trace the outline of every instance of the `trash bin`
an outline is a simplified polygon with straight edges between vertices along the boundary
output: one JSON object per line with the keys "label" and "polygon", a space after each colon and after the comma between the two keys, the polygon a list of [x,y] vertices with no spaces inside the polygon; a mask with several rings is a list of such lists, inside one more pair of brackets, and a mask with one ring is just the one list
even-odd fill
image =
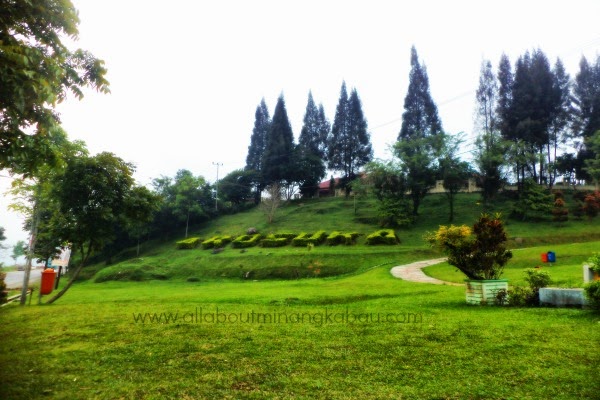
{"label": "trash bin", "polygon": [[548,262],[548,253],[542,253],[541,256],[541,261],[545,263]]}
{"label": "trash bin", "polygon": [[53,291],[54,287],[54,283],[56,276],[55,270],[51,268],[47,268],[42,272],[41,281],[40,293],[43,295],[49,294]]}
{"label": "trash bin", "polygon": [[556,262],[556,256],[555,252],[549,251],[547,254],[547,261],[552,263]]}

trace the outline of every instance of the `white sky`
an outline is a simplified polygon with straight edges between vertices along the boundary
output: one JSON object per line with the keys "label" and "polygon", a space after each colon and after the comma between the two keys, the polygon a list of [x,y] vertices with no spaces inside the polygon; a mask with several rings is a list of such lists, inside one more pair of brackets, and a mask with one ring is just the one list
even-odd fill
{"label": "white sky", "polygon": [[[309,89],[318,103],[322,102],[332,123],[342,81],[358,90],[369,126],[376,158],[388,158],[387,145],[394,142],[399,131],[410,66],[410,47],[415,44],[421,61],[427,66],[432,96],[438,107],[445,131],[451,133],[464,132],[472,139],[474,98],[482,60],[490,59],[495,69],[503,51],[513,62],[526,51],[541,47],[553,64],[559,56],[573,78],[582,55],[591,59],[600,53],[600,0],[565,0],[411,1],[293,1],[116,0],[72,0],[81,18],[79,41],[74,45],[90,51],[107,64],[111,95],[89,92],[81,102],[71,98],[59,107],[63,124],[71,139],[84,140],[93,154],[107,150],[137,166],[136,179],[143,185],[162,175],[173,176],[178,169],[186,168],[214,183],[217,175],[213,162],[221,162],[219,177],[244,166],[257,105],[264,96],[272,116],[278,95],[283,92],[296,141],[300,131]],[[8,199],[0,200],[1,224],[7,231],[7,246],[28,236],[20,230],[20,217],[5,210]],[[0,176],[0,190],[11,181]]]}

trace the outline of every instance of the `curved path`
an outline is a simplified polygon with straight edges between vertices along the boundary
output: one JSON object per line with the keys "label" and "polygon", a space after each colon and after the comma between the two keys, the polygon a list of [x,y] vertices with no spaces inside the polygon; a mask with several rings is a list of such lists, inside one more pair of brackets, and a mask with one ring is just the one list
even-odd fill
{"label": "curved path", "polygon": [[400,279],[413,282],[439,284],[457,286],[463,286],[462,284],[444,281],[427,276],[422,270],[422,268],[432,265],[438,264],[446,261],[446,258],[441,258],[437,259],[420,261],[400,266],[393,267],[390,271],[393,276]]}

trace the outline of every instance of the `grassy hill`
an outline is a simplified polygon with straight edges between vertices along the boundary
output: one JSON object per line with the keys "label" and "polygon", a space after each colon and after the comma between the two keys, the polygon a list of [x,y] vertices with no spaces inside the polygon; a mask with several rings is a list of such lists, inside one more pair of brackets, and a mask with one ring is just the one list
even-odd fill
{"label": "grassy hill", "polygon": [[[411,261],[439,256],[422,239],[424,232],[435,230],[440,225],[448,223],[448,204],[445,195],[432,195],[425,198],[420,211],[420,215],[415,225],[395,231],[402,242],[395,246],[365,246],[365,236],[381,228],[377,223],[377,203],[374,199],[328,198],[292,201],[279,209],[273,223],[268,225],[265,216],[258,207],[238,214],[222,216],[191,232],[190,236],[197,236],[205,239],[215,235],[243,235],[251,226],[264,234],[282,232],[314,232],[318,230],[352,232],[360,233],[357,244],[352,246],[317,246],[310,250],[304,247],[261,248],[257,247],[240,250],[228,246],[218,254],[199,248],[191,250],[175,250],[175,242],[183,237],[175,237],[163,242],[146,243],[140,258],[123,259],[110,266],[100,263],[85,269],[81,279],[94,279],[98,282],[113,280],[128,280],[139,281],[153,279],[163,280],[172,279],[196,281],[210,279],[291,279],[307,277],[326,277],[361,272],[378,265],[397,265]],[[600,224],[592,220],[572,220],[560,224],[550,221],[520,221],[508,218],[512,207],[512,200],[504,198],[485,211],[478,194],[459,194],[456,199],[454,224],[463,224],[471,225],[482,212],[501,212],[505,219],[511,247],[516,248],[565,243],[587,242],[600,239]]]}

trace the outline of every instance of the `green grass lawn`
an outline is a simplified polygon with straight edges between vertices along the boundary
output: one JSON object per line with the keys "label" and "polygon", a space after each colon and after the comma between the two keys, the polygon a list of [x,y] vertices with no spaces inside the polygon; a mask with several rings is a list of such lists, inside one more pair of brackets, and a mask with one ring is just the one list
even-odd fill
{"label": "green grass lawn", "polygon": [[[589,310],[573,309],[466,306],[464,287],[412,283],[393,278],[389,271],[392,266],[439,256],[422,241],[422,234],[446,222],[447,210],[442,196],[429,196],[424,204],[423,216],[413,228],[397,231],[403,242],[397,246],[364,246],[361,241],[355,246],[268,249],[252,248],[244,252],[228,247],[218,255],[204,250],[174,250],[175,238],[145,246],[143,255],[106,266],[103,262],[85,269],[81,280],[54,305],[23,307],[12,305],[0,308],[0,399],[325,399],[568,399],[597,398],[600,388],[597,376],[600,363],[600,315]],[[569,221],[560,227],[548,221],[531,224],[509,220],[507,228],[515,254],[504,272],[511,284],[524,284],[522,269],[542,265],[539,253],[551,250],[557,253],[557,263],[545,266],[558,286],[581,286],[581,263],[600,247],[600,225],[591,221]],[[275,225],[267,227],[257,210],[221,218],[193,233],[204,238],[216,233],[241,234],[251,225],[262,231],[314,231],[318,229],[357,231],[364,234],[375,231],[373,202],[358,201],[356,216],[352,200],[331,199],[296,203],[282,209]],[[481,210],[477,196],[465,195],[457,203],[457,223],[472,223]],[[426,268],[426,273],[444,280],[462,282],[463,277],[446,264]],[[96,283],[101,277],[118,279]]]}

